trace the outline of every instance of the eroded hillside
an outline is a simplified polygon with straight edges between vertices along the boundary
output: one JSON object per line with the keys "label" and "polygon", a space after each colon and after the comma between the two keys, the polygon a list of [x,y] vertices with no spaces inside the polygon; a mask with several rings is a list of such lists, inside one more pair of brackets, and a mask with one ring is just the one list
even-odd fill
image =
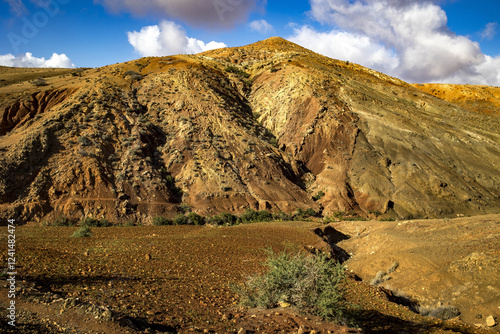
{"label": "eroded hillside", "polygon": [[458,104],[464,108],[477,113],[489,115],[500,116],[500,87],[466,85],[442,84],[416,84],[415,87],[421,90],[447,101]]}
{"label": "eroded hillside", "polygon": [[203,215],[224,211],[240,212],[247,208],[292,211],[298,208],[313,208],[327,214],[342,211],[391,217],[421,217],[468,213],[498,212],[500,205],[500,128],[497,116],[476,114],[431,96],[403,82],[359,66],[325,58],[278,37],[244,47],[215,50],[198,55],[149,58],[45,79],[47,86],[36,86],[28,81],[20,81],[0,87],[0,201],[2,216],[38,220],[65,215],[75,218],[91,215],[117,221],[139,220],[145,223],[154,215],[173,215],[183,203]]}

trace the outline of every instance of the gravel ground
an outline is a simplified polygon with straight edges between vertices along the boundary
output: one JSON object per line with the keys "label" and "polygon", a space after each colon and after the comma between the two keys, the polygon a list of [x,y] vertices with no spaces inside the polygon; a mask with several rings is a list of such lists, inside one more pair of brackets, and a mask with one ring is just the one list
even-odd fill
{"label": "gravel ground", "polygon": [[[354,329],[323,321],[319,318],[297,313],[289,308],[266,310],[248,310],[239,307],[237,298],[230,285],[243,282],[248,276],[262,271],[267,248],[278,252],[286,249],[299,250],[307,246],[321,249],[326,244],[311,231],[318,223],[306,222],[263,223],[217,228],[205,226],[162,226],[92,228],[93,234],[91,238],[73,238],[69,237],[76,228],[56,227],[19,227],[16,232],[17,261],[16,304],[17,325],[14,331],[2,316],[1,329],[7,333],[263,333],[404,333],[483,333],[458,321],[443,321],[419,316],[403,306],[390,302],[387,293],[356,280],[354,276],[348,278],[345,285],[347,298],[350,303],[353,316],[361,329]],[[6,284],[2,284],[0,302],[4,311],[8,304]],[[7,229],[1,228],[2,241],[6,240]],[[7,258],[3,254],[1,261],[6,264]]]}

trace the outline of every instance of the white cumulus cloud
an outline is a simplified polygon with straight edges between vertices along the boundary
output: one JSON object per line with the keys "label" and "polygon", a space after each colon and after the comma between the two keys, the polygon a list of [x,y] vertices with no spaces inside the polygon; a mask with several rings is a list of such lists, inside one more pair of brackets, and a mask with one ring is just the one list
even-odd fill
{"label": "white cumulus cloud", "polygon": [[263,34],[267,34],[273,31],[274,29],[272,25],[265,20],[263,19],[259,20],[255,20],[250,23],[250,28],[252,31],[256,31]]}
{"label": "white cumulus cloud", "polygon": [[[500,85],[498,77],[500,68],[495,69],[492,64],[496,64],[497,58],[483,54],[478,43],[465,36],[456,35],[448,28],[446,12],[438,5],[439,0],[360,0],[356,1],[344,0],[310,0],[312,18],[332,29],[328,32],[320,32],[308,27],[296,27],[290,39],[306,47],[332,57],[345,58],[387,73],[411,82],[438,82],[471,83],[479,80],[482,75],[489,74],[483,79],[482,84]],[[495,25],[489,25],[485,31],[485,36],[491,35],[494,31]],[[486,73],[485,68],[491,69],[495,73]]]}
{"label": "white cumulus cloud", "polygon": [[32,53],[27,52],[26,54],[19,56],[15,56],[11,54],[0,55],[0,65],[4,66],[17,67],[30,67],[53,68],[71,68],[75,66],[70,59],[65,54],[61,54],[53,53],[50,59],[40,58],[34,57]]}
{"label": "white cumulus cloud", "polygon": [[214,41],[207,43],[197,39],[193,38],[187,36],[185,30],[179,25],[171,21],[163,21],[158,25],[146,26],[139,31],[128,32],[128,41],[141,56],[162,56],[178,54],[186,54],[197,53],[218,48],[227,47],[224,43]]}
{"label": "white cumulus cloud", "polygon": [[229,27],[242,22],[246,21],[248,14],[254,11],[259,10],[266,5],[267,0],[143,0],[139,1],[135,0],[94,0],[95,3],[101,4],[113,12],[127,12],[141,16],[153,16],[170,19],[180,20],[188,24],[207,27]]}
{"label": "white cumulus cloud", "polygon": [[330,32],[319,32],[308,26],[303,26],[294,29],[294,35],[287,39],[297,44],[305,46],[318,53],[326,55],[332,58],[360,63],[364,66],[372,68],[376,68],[387,73],[392,71],[399,65],[399,60],[392,50],[388,49],[384,45],[377,43],[365,35],[334,30]]}
{"label": "white cumulus cloud", "polygon": [[453,83],[461,83],[479,85],[485,85],[500,86],[500,56],[492,57],[485,54],[485,60],[480,64],[475,67],[473,72],[469,73],[465,73],[459,72],[441,81],[442,82]]}

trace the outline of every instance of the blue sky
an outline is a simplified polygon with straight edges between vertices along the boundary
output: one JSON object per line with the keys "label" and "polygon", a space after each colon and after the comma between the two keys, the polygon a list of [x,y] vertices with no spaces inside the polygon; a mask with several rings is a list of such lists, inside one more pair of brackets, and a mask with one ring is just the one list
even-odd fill
{"label": "blue sky", "polygon": [[312,0],[306,1],[260,0],[44,0],[0,0],[0,65],[44,67],[96,67],[130,60],[144,56],[195,53],[216,47],[244,45],[273,36],[281,36],[329,57],[351,61],[412,82],[441,82],[500,85],[500,0]]}

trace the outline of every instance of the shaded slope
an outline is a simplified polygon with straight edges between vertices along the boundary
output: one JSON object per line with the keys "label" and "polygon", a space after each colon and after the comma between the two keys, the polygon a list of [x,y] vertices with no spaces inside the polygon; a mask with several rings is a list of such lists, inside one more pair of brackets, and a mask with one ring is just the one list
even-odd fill
{"label": "shaded slope", "polygon": [[[225,211],[241,211],[247,208],[293,210],[298,207],[317,207],[309,195],[293,182],[298,179],[296,163],[269,143],[273,136],[255,121],[248,105],[236,86],[245,86],[237,76],[203,65],[186,57],[178,59],[144,59],[139,62],[88,71],[70,95],[42,110],[36,109],[33,97],[58,95],[51,89],[31,94],[27,99],[4,107],[2,126],[7,134],[3,136],[1,144],[2,158],[1,180],[2,198],[6,212],[23,216],[29,219],[42,217],[52,210],[53,217],[62,214],[74,217],[83,215],[106,216],[112,219],[140,219],[143,215],[176,214],[178,205],[182,203],[192,206],[202,213]],[[131,82],[127,71],[138,70],[145,74],[154,71],[140,80]]]}
{"label": "shaded slope", "polygon": [[304,162],[314,176],[309,187],[311,193],[321,190],[327,194],[322,200],[327,212],[360,208],[365,212],[386,212],[392,208],[399,217],[412,215],[447,214],[457,211],[466,211],[497,207],[500,184],[498,174],[500,160],[499,141],[499,119],[475,115],[457,107],[426,96],[405,83],[370,70],[306,52],[304,54],[278,55],[268,71],[260,72],[254,82],[251,98],[254,110],[261,115],[259,120],[275,134],[283,148],[295,158]]}

